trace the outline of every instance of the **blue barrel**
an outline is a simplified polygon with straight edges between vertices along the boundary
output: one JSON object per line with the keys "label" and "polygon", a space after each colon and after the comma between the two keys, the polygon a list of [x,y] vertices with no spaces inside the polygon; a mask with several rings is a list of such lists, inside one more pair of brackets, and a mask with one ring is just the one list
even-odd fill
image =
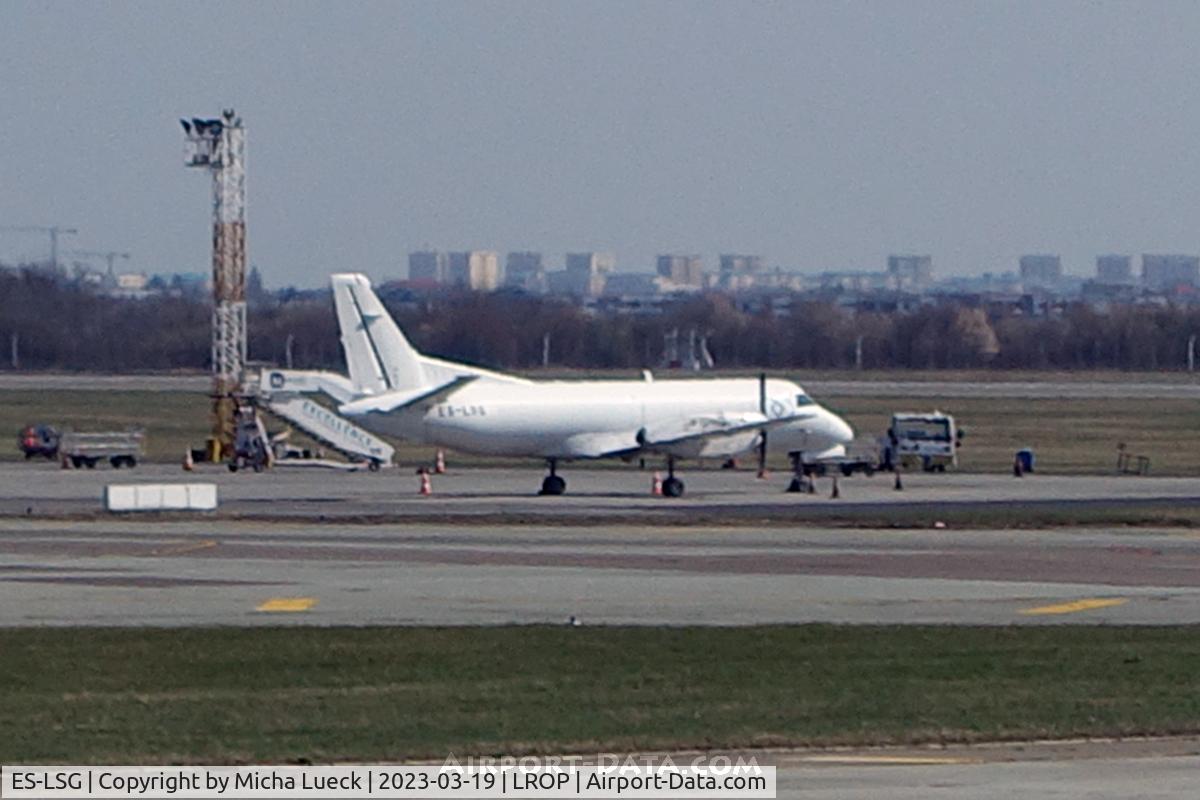
{"label": "blue barrel", "polygon": [[1035,465],[1035,457],[1031,448],[1024,448],[1016,452],[1016,458],[1023,472],[1033,472]]}

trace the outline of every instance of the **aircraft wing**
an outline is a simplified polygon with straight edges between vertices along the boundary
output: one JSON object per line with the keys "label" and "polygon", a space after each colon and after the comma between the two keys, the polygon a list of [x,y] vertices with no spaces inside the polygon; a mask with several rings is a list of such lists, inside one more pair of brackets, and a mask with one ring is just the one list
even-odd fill
{"label": "aircraft wing", "polygon": [[740,414],[735,416],[698,417],[687,420],[681,425],[660,428],[648,427],[640,430],[637,437],[639,444],[645,449],[660,449],[695,442],[782,427],[797,421],[812,418],[815,414],[809,412],[771,418],[759,413]]}
{"label": "aircraft wing", "polygon": [[642,449],[637,442],[637,431],[630,430],[623,432],[589,433],[577,434],[569,438],[566,443],[567,450],[574,458],[588,458],[623,457],[633,455]]}
{"label": "aircraft wing", "polygon": [[607,433],[583,434],[573,437],[568,443],[574,455],[583,458],[630,457],[639,453],[676,451],[722,438],[757,433],[815,417],[814,413],[806,412],[783,417],[770,418],[758,413],[697,417],[666,425],[649,426],[625,433]]}

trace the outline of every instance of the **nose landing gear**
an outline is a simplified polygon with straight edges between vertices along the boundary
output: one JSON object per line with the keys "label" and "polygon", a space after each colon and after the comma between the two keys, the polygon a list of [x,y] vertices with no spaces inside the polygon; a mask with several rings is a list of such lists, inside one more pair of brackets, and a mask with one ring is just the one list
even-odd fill
{"label": "nose landing gear", "polygon": [[801,452],[790,452],[789,456],[792,464],[793,477],[786,491],[790,493],[815,493],[815,482],[809,469],[803,462]]}
{"label": "nose landing gear", "polygon": [[565,493],[566,485],[566,480],[556,475],[557,459],[549,458],[547,463],[550,473],[543,481],[542,486],[538,494],[544,496],[558,496]]}

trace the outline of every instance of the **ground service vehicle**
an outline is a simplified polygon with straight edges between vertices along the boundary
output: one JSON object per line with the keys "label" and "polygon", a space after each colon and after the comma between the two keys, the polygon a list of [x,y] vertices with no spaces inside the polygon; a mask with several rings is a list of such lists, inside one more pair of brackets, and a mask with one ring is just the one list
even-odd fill
{"label": "ground service vehicle", "polygon": [[944,472],[948,466],[957,466],[957,451],[964,433],[956,427],[954,417],[939,411],[928,413],[893,413],[890,427],[883,442],[883,460],[884,468],[900,467],[910,469],[918,466],[928,472]]}
{"label": "ground service vehicle", "polygon": [[77,468],[85,467],[92,470],[101,460],[107,460],[113,468],[134,467],[142,455],[143,433],[140,429],[122,432],[79,433],[71,431],[64,432],[60,438],[58,455],[64,463]]}
{"label": "ground service vehicle", "polygon": [[59,431],[52,426],[43,424],[25,426],[18,435],[18,446],[27,461],[39,455],[51,460],[56,457],[59,449],[60,435]]}
{"label": "ground service vehicle", "polygon": [[18,436],[18,446],[27,460],[40,456],[50,459],[60,459],[65,466],[93,468],[102,460],[107,460],[114,468],[134,467],[142,456],[144,432],[137,428],[124,431],[100,432],[88,432],[60,431],[53,426],[45,424],[27,425]]}

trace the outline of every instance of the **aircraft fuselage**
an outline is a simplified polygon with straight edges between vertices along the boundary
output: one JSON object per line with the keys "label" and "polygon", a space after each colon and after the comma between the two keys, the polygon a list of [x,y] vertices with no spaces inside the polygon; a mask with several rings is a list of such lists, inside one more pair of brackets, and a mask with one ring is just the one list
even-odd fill
{"label": "aircraft fuselage", "polygon": [[[727,419],[764,412],[769,419],[797,416],[795,420],[770,431],[767,444],[771,451],[817,453],[846,444],[853,433],[839,417],[810,400],[798,385],[788,380],[767,380],[765,409],[761,408],[759,379],[720,379],[629,381],[560,381],[512,383],[482,379],[424,408],[424,414],[389,414],[382,408],[372,411],[370,404],[356,403],[356,418],[363,426],[380,433],[471,453],[548,458],[587,458],[626,447],[637,448],[639,431],[655,440],[699,431],[678,427],[705,425],[705,419]],[[742,431],[735,434],[682,444],[666,451],[681,457],[728,457],[752,450],[760,440],[758,431]]]}

